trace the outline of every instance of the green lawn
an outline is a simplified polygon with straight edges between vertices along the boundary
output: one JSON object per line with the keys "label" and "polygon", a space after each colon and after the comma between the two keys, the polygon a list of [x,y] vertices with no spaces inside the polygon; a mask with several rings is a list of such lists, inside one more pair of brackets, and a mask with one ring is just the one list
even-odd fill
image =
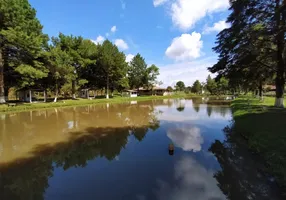
{"label": "green lawn", "polygon": [[52,108],[59,107],[77,106],[94,104],[107,103],[120,103],[128,101],[140,101],[156,99],[176,98],[185,97],[191,97],[195,95],[177,94],[177,95],[169,96],[144,96],[133,98],[129,98],[117,96],[113,98],[107,99],[104,98],[100,99],[93,99],[91,100],[87,99],[67,100],[60,100],[56,103],[52,102],[42,103],[44,102],[34,103],[17,103],[17,106],[13,107],[9,107],[7,104],[1,105],[0,106],[0,113],[3,112],[18,112],[30,110],[35,110]]}
{"label": "green lawn", "polygon": [[286,109],[280,109],[273,107],[275,99],[270,97],[266,97],[263,102],[256,99],[239,98],[233,101],[231,105],[233,112],[234,121],[235,121],[233,129],[235,133],[240,133],[243,137],[247,139],[248,145],[250,149],[258,153],[265,159],[267,168],[277,179],[279,184],[284,187],[286,187]]}

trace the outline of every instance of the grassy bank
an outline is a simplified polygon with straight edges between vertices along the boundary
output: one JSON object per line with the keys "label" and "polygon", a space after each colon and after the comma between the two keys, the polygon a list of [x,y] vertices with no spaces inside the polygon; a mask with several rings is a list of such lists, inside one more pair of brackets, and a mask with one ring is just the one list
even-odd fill
{"label": "grassy bank", "polygon": [[261,101],[255,99],[239,98],[233,101],[231,105],[235,122],[233,127],[234,133],[240,133],[243,137],[247,139],[247,142],[250,149],[255,152],[262,156],[266,163],[267,170],[275,176],[280,186],[286,187],[286,109],[278,109],[273,107],[275,98],[268,97]]}
{"label": "grassy bank", "polygon": [[79,106],[95,104],[106,103],[120,103],[128,101],[143,101],[157,99],[179,98],[181,98],[193,97],[192,95],[180,94],[176,95],[170,96],[145,96],[133,98],[119,97],[118,96],[113,98],[107,99],[104,98],[100,99],[91,99],[93,100],[86,99],[66,100],[61,100],[55,103],[53,102],[49,102],[45,103],[41,102],[35,103],[17,103],[17,106],[9,107],[8,104],[0,105],[0,113],[11,112],[19,112],[33,110],[45,109],[59,107]]}

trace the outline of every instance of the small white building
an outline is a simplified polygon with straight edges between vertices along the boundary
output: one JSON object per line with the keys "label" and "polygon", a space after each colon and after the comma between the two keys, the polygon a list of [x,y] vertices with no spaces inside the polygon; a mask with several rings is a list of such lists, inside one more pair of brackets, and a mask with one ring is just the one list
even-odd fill
{"label": "small white building", "polygon": [[122,94],[123,97],[129,97],[133,98],[138,96],[138,92],[135,90],[125,90]]}
{"label": "small white building", "polygon": [[19,100],[24,102],[28,102],[32,103],[33,101],[37,101],[37,99],[35,93],[39,94],[39,93],[43,92],[44,102],[46,102],[46,94],[45,90],[41,89],[21,89],[23,90],[18,90],[18,96]]}
{"label": "small white building", "polygon": [[81,89],[79,93],[81,93],[78,95],[82,98],[86,98],[87,99],[91,98],[95,98],[96,96],[95,90],[89,88],[87,89]]}

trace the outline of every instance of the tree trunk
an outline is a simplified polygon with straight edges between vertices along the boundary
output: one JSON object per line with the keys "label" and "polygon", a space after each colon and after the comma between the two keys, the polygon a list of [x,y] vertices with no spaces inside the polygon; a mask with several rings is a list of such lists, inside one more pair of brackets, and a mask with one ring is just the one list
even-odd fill
{"label": "tree trunk", "polygon": [[72,98],[75,99],[76,99],[75,89],[76,85],[76,83],[74,79],[72,82]]}
{"label": "tree trunk", "polygon": [[32,103],[32,92],[33,91],[29,90],[29,102]]}
{"label": "tree trunk", "polygon": [[5,100],[4,84],[4,64],[2,50],[0,47],[0,104],[3,103],[7,102]]}
{"label": "tree trunk", "polygon": [[263,100],[263,89],[262,82],[260,82],[259,87],[259,96],[260,100]]}
{"label": "tree trunk", "polygon": [[[6,103],[8,100],[9,92],[9,88],[5,88],[4,86],[4,96]],[[5,86],[5,83],[4,84]]]}
{"label": "tree trunk", "polygon": [[109,77],[107,75],[107,80],[106,93],[106,99],[109,99]]}
{"label": "tree trunk", "polygon": [[47,97],[46,99],[47,94],[46,96],[46,90],[44,90],[44,102],[46,102]]}
{"label": "tree trunk", "polygon": [[58,94],[58,84],[56,79],[56,83],[55,94],[54,102],[57,102]]}
{"label": "tree trunk", "polygon": [[[285,15],[286,14],[282,13],[282,18],[281,20],[280,0],[276,0],[276,27],[277,37],[276,35],[277,49],[277,63],[276,78],[275,82],[276,86],[276,94],[275,107],[278,107],[283,108],[284,106],[284,91],[285,79],[284,75],[285,71],[284,64],[283,56],[284,46],[284,35],[285,31],[283,30],[285,25]],[[284,1],[284,6],[286,3],[286,1]]]}

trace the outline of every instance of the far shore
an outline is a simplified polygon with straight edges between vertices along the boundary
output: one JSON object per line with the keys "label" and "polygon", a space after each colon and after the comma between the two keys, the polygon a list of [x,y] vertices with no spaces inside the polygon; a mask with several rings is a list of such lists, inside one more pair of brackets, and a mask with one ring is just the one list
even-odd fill
{"label": "far shore", "polygon": [[178,94],[179,95],[165,96],[145,96],[137,97],[133,98],[116,96],[108,99],[104,98],[86,99],[80,99],[82,98],[74,99],[63,99],[59,100],[56,102],[40,102],[28,103],[24,102],[8,103],[1,105],[0,106],[0,113],[17,112],[23,112],[27,111],[44,109],[55,108],[65,107],[78,106],[92,105],[96,104],[109,103],[119,103],[131,101],[137,101],[152,100],[161,99],[178,98],[199,97],[200,97],[200,95],[196,95]]}
{"label": "far shore", "polygon": [[[74,99],[62,99],[57,101],[59,102],[45,102],[47,103],[41,102],[28,103],[24,102],[8,103],[1,105],[0,106],[0,113],[19,112],[31,111],[36,110],[44,109],[57,108],[65,107],[78,106],[93,105],[105,103],[121,103],[131,101],[145,101],[149,100],[166,99],[183,98],[187,98],[204,97],[203,95],[187,94],[175,94],[177,95],[167,96],[142,96],[133,98],[117,96],[108,99],[104,98],[88,99],[80,99],[82,98]],[[222,96],[206,96],[209,97],[224,97]]]}

